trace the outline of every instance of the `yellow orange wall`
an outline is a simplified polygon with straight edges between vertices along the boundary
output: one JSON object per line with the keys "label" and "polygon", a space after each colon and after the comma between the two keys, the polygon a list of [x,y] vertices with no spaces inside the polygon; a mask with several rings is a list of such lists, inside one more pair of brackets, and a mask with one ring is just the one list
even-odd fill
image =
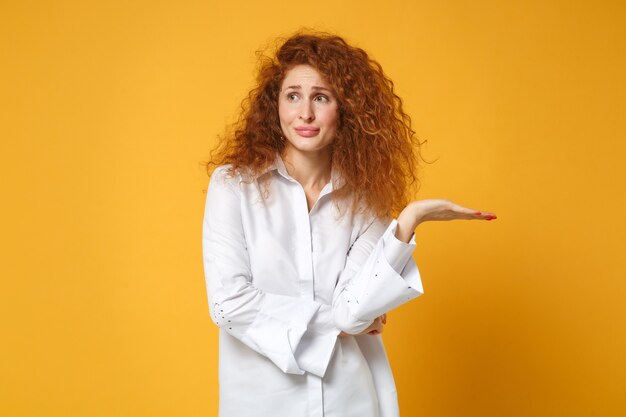
{"label": "yellow orange wall", "polygon": [[421,139],[426,139],[425,157],[438,160],[423,171],[421,198],[448,198],[472,208],[495,211],[498,221],[429,223],[418,227],[415,257],[422,272],[426,295],[390,313],[384,337],[397,382],[403,416],[455,417],[516,416],[626,416],[626,221],[626,120],[626,5],[617,1],[369,1],[265,2],[189,1],[57,1],[3,1],[0,7],[1,267],[0,416],[129,417],[153,416],[192,417],[217,415],[217,329],[209,319],[201,257],[201,224],[207,178],[200,165],[253,82],[254,52],[278,36],[305,26],[334,31],[370,52],[394,81]]}

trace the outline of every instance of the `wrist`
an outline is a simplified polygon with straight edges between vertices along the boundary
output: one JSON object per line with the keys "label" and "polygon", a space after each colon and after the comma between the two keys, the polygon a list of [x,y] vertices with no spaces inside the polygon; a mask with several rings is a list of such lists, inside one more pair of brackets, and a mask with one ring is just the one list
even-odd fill
{"label": "wrist", "polygon": [[427,213],[425,211],[422,205],[420,205],[418,201],[414,201],[408,204],[403,212],[406,216],[411,221],[414,228],[415,228],[424,221]]}
{"label": "wrist", "polygon": [[414,232],[415,228],[415,227],[408,226],[403,224],[398,221],[394,235],[395,235],[396,239],[402,242],[407,243],[409,242]]}
{"label": "wrist", "polygon": [[397,219],[397,225],[395,233],[395,237],[399,240],[408,243],[416,228],[423,220],[423,213],[417,206],[411,203],[401,212]]}

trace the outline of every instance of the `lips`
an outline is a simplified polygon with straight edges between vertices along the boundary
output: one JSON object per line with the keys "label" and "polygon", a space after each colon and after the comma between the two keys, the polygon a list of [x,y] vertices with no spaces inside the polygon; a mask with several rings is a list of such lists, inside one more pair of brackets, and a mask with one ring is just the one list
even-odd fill
{"label": "lips", "polygon": [[314,136],[318,134],[320,130],[319,128],[309,127],[302,127],[300,128],[295,128],[296,132],[301,136],[306,137],[310,137]]}

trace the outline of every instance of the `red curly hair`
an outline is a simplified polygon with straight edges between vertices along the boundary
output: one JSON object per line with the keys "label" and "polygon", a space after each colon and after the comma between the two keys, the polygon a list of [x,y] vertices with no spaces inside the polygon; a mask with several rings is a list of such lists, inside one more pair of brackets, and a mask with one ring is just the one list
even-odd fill
{"label": "red curly hair", "polygon": [[259,52],[259,67],[256,87],[252,89],[242,103],[242,111],[237,122],[230,127],[211,153],[211,160],[205,164],[209,175],[219,165],[230,164],[229,176],[239,174],[248,181],[274,162],[276,152],[282,153],[285,144],[280,127],[278,104],[280,88],[286,72],[296,65],[305,64],[314,67],[333,88],[338,104],[339,118],[335,136],[330,146],[332,167],[342,173],[343,187],[333,190],[332,197],[335,203],[347,198],[352,198],[351,207],[352,212],[364,211],[379,217],[394,217],[404,208],[412,196],[411,185],[419,185],[417,170],[421,144],[416,138],[411,126],[411,118],[404,112],[401,98],[394,93],[394,84],[384,73],[380,64],[369,57],[363,49],[351,46],[339,36],[323,32],[301,31],[283,41],[271,57]]}

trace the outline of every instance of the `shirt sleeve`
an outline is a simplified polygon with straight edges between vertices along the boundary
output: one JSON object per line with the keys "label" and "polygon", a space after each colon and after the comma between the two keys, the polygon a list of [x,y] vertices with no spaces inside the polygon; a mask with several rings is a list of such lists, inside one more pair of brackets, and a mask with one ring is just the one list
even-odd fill
{"label": "shirt sleeve", "polygon": [[394,218],[387,227],[385,221],[376,218],[357,239],[348,253],[345,270],[341,273],[333,295],[333,317],[336,327],[350,334],[360,333],[372,324],[375,318],[423,294],[423,288],[419,271],[411,255],[416,246],[414,234],[409,243],[399,241],[395,236],[398,221]]}
{"label": "shirt sleeve", "polygon": [[299,297],[268,293],[252,285],[252,275],[241,218],[241,201],[237,178],[226,178],[226,167],[220,167],[212,174],[207,193],[203,225],[203,254],[206,286],[211,317],[216,325],[254,350],[269,359],[285,373],[300,374],[307,372],[323,377],[332,356],[340,330],[335,327],[331,306]]}

